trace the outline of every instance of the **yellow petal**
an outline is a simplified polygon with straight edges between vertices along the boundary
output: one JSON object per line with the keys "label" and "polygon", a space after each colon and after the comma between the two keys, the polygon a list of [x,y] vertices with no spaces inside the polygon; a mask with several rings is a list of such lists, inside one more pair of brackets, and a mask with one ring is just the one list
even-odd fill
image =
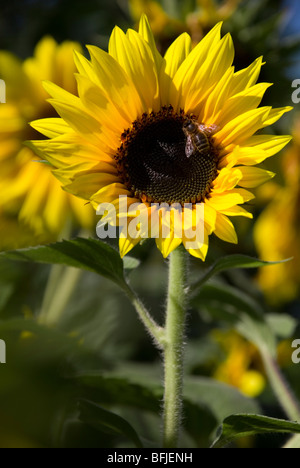
{"label": "yellow petal", "polygon": [[76,78],[78,86],[78,94],[84,105],[99,123],[99,128],[104,128],[104,132],[110,134],[112,139],[111,133],[114,133],[117,138],[116,145],[124,129],[130,126],[131,122],[125,120],[114,103],[108,100],[101,89],[88,78],[85,76],[76,74]]}
{"label": "yellow petal", "polygon": [[[220,41],[220,32],[222,23],[219,23],[209,32],[191,52],[183,62],[177,71],[174,77],[174,85],[177,92],[171,90],[171,103],[177,111],[181,106],[181,96],[186,95],[190,87],[194,84],[195,89],[198,83],[194,83],[194,78],[197,71],[200,70],[199,73],[201,73],[201,68],[211,51]],[[214,58],[217,53],[216,49],[215,49]]]}
{"label": "yellow petal", "polygon": [[189,248],[190,240],[184,238],[183,240],[183,244],[184,246],[191,255],[197,258],[199,258],[203,261],[205,261],[208,252],[209,238],[208,233],[206,229],[204,229],[204,239],[203,243],[199,244],[197,248],[192,248],[194,249]]}
{"label": "yellow petal", "polygon": [[253,194],[249,192],[244,189],[236,189],[229,192],[225,192],[222,194],[213,195],[211,198],[206,201],[206,205],[207,204],[218,211],[225,210],[234,206],[234,205],[241,204],[245,203],[255,198]]}
{"label": "yellow petal", "polygon": [[[186,33],[184,33],[175,40],[171,45],[167,51],[164,57],[160,71],[159,82],[160,80],[160,92],[162,101],[162,105],[169,105],[171,101],[170,99],[171,92],[171,88],[174,87],[173,83],[173,79],[178,69],[190,53],[191,49],[191,40],[190,36]],[[176,93],[176,89],[173,89],[173,94]]]}
{"label": "yellow petal", "polygon": [[263,62],[263,58],[259,57],[248,67],[237,72],[234,75],[229,86],[230,86],[230,95],[233,95],[239,93],[248,88],[252,86],[256,83],[260,73]]}
{"label": "yellow petal", "polygon": [[148,19],[146,15],[142,15],[139,25],[139,33],[149,45],[151,49],[156,66],[158,74],[159,74],[163,59],[162,58],[156,47],[155,40],[149,23]]}
{"label": "yellow petal", "polygon": [[231,67],[234,57],[234,51],[233,42],[230,34],[227,34],[211,51],[207,59],[198,72],[196,73],[193,81],[188,88],[183,89],[183,95],[186,101],[184,104],[184,109],[188,112],[192,112],[199,116],[199,120],[203,121],[201,113],[204,103],[208,95],[213,91],[216,86]]}
{"label": "yellow petal", "polygon": [[127,190],[123,184],[119,183],[113,183],[101,189],[90,198],[91,202],[96,209],[101,202],[111,203],[116,200],[119,196],[126,195],[127,197],[131,197],[131,193]]}
{"label": "yellow petal", "polygon": [[120,232],[119,242],[119,246],[120,254],[121,258],[122,258],[130,252],[142,239],[138,237],[134,239],[128,236],[126,237],[121,233]]}
{"label": "yellow petal", "polygon": [[220,167],[232,167],[239,164],[251,165],[255,165],[265,160],[268,156],[266,152],[261,148],[261,149],[253,147],[242,147],[236,146],[233,151],[228,154],[221,160]]}
{"label": "yellow petal", "polygon": [[293,110],[293,107],[287,106],[289,107],[286,107],[271,109],[267,119],[264,122],[264,127],[272,125],[280,119],[284,114]]}
{"label": "yellow petal", "polygon": [[182,243],[182,239],[176,238],[175,239],[172,235],[170,238],[162,238],[160,237],[156,239],[156,244],[158,248],[162,254],[164,258],[167,258],[170,254],[173,251]]}
{"label": "yellow petal", "polygon": [[117,61],[109,54],[94,46],[87,46],[88,49],[91,56],[92,63],[97,79],[97,83],[101,88],[110,101],[116,104],[121,115],[127,120],[131,122],[136,121],[137,116],[142,114],[144,110],[139,96],[134,85],[129,77]]}
{"label": "yellow petal", "polygon": [[[234,53],[231,35],[227,35],[218,42],[215,34],[214,41],[208,55],[206,48],[206,36],[195,48],[179,68],[174,78],[174,84],[179,93],[180,97],[178,107],[183,108],[187,112],[193,112],[198,115],[202,106],[203,107],[202,103],[210,92],[210,88],[217,84],[226,72],[231,66],[233,59]],[[198,53],[194,54],[197,49]],[[202,43],[204,40],[204,46]]]}
{"label": "yellow petal", "polygon": [[[97,193],[104,187],[110,186],[111,184],[119,182],[119,178],[111,174],[103,173],[97,173],[95,174],[89,173],[79,176],[77,176],[75,180],[69,184],[65,184],[65,189],[71,193],[87,200],[94,198]],[[64,172],[60,171],[56,171],[55,174],[57,178],[64,177]],[[104,198],[102,201],[106,201]]]}
{"label": "yellow petal", "polygon": [[80,53],[76,51],[74,51],[74,61],[78,71],[80,75],[81,75],[88,79],[95,84],[98,83],[98,78],[96,73],[90,61],[86,58]]}
{"label": "yellow petal", "polygon": [[237,145],[241,145],[245,140],[251,136],[258,130],[263,127],[266,120],[270,112],[271,107],[262,107],[264,108],[254,109],[240,115],[226,124],[220,131],[215,134],[216,141],[224,147],[233,143]]}
{"label": "yellow petal", "polygon": [[224,104],[228,98],[229,92],[229,86],[233,76],[234,72],[234,67],[229,67],[215,87],[211,90],[209,94],[206,98],[203,104],[203,109],[201,109],[199,119],[207,125],[215,124],[217,117],[224,105]]}
{"label": "yellow petal", "polygon": [[221,210],[221,213],[228,216],[241,216],[246,217],[250,219],[253,219],[253,214],[248,212],[243,208],[240,206],[235,206],[225,210]]}
{"label": "yellow petal", "polygon": [[238,168],[242,175],[242,180],[238,184],[242,187],[248,188],[252,188],[262,184],[271,179],[275,176],[275,173],[255,167],[248,167],[244,166]]}
{"label": "yellow petal", "polygon": [[222,193],[226,191],[234,189],[235,186],[239,183],[242,178],[242,174],[239,168],[230,169],[226,167],[221,170],[217,178],[215,179],[214,183],[213,194]]}
{"label": "yellow petal", "polygon": [[151,112],[153,110],[158,112],[160,105],[157,71],[149,45],[138,33],[132,30],[128,30],[126,36],[120,28],[116,27],[111,36],[109,44],[109,53],[122,67],[135,85],[141,99],[145,111]]}
{"label": "yellow petal", "polygon": [[112,142],[101,128],[99,121],[98,121],[84,109],[82,104],[78,97],[78,101],[74,104],[68,101],[60,101],[52,99],[49,100],[60,116],[69,124],[72,129],[86,140],[92,143],[96,146],[100,146],[104,144],[113,150],[117,148],[118,146],[117,142]]}
{"label": "yellow petal", "polygon": [[113,165],[115,168],[115,163],[112,156],[110,156],[109,152],[104,152],[103,149],[97,148],[84,140],[78,135],[74,133],[69,133],[51,140],[39,140],[28,142],[25,144],[34,151],[34,153],[41,157],[42,159],[46,158],[55,168],[68,168],[72,165],[84,163],[89,163],[89,168],[95,166],[97,162],[104,162]]}
{"label": "yellow petal", "polygon": [[57,47],[55,65],[55,77],[54,81],[62,86],[62,88],[66,89],[70,92],[76,94],[77,91],[76,86],[76,81],[74,78],[75,67],[74,60],[74,51],[81,52],[82,50],[81,46],[75,42],[69,41],[65,41]]}
{"label": "yellow petal", "polygon": [[227,122],[234,119],[242,113],[244,113],[253,109],[256,109],[259,105],[265,92],[271,85],[270,83],[259,83],[254,86],[243,91],[231,97],[224,105],[220,110],[219,115],[216,119],[215,124],[222,126]]}
{"label": "yellow petal", "polygon": [[54,138],[56,137],[72,131],[71,127],[61,118],[44,118],[46,119],[41,119],[34,121],[30,123],[31,127],[39,132],[49,138]]}
{"label": "yellow petal", "polygon": [[224,215],[218,212],[217,217],[215,231],[214,231],[217,236],[218,237],[223,240],[230,243],[237,244],[238,242],[237,236],[233,225],[231,221]]}

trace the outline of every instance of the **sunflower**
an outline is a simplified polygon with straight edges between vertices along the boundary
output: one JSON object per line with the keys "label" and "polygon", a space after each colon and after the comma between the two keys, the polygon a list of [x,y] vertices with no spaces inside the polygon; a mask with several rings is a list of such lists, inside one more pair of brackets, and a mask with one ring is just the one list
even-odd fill
{"label": "sunflower", "polygon": [[[204,260],[208,250],[209,236],[213,233],[226,242],[237,243],[237,236],[233,225],[227,216],[240,216],[253,217],[241,205],[253,199],[253,194],[247,190],[273,177],[273,173],[253,166],[276,153],[290,141],[290,136],[254,135],[257,131],[274,123],[291,108],[273,109],[269,107],[257,108],[270,83],[256,83],[263,61],[259,58],[247,68],[237,72],[232,65],[234,54],[232,39],[229,33],[221,39],[221,24],[217,24],[193,50],[190,36],[185,33],[178,37],[162,58],[157,50],[147,18],[143,15],[138,32],[129,29],[126,34],[116,27],[111,35],[108,54],[95,46],[87,46],[92,60],[85,59],[80,53],[76,53],[78,97],[67,92],[52,83],[46,83],[45,88],[52,97],[51,102],[62,119],[49,119],[33,122],[31,126],[51,139],[31,142],[30,146],[43,158],[47,159],[55,168],[54,173],[66,190],[91,202],[95,208],[105,203],[116,208],[118,222],[122,221],[119,244],[121,257],[125,255],[144,237],[153,237],[165,258],[182,243],[191,254]],[[136,235],[124,229],[124,215],[129,223],[138,217]],[[115,219],[108,207],[101,221],[114,224]],[[183,223],[182,236],[177,235],[177,229],[185,215],[189,215]],[[162,235],[162,228],[167,221],[170,231],[167,236]],[[190,235],[189,229],[195,233],[191,248]],[[120,204],[120,197],[126,200]],[[145,222],[143,227],[141,211]]]}
{"label": "sunflower", "polygon": [[[0,51],[0,76],[6,82],[6,104],[0,104],[0,159],[1,165],[0,188],[0,212],[2,229],[1,238],[1,247],[6,247],[26,244],[42,240],[49,240],[57,237],[69,221],[75,221],[78,226],[87,227],[92,225],[94,218],[94,213],[88,207],[84,206],[84,202],[62,191],[59,183],[52,175],[50,166],[37,160],[36,155],[27,147],[23,146],[23,141],[34,138],[37,133],[27,124],[30,120],[49,116],[56,117],[56,112],[45,100],[49,97],[42,86],[42,79],[49,79],[72,92],[76,92],[76,82],[74,76],[75,68],[73,58],[73,50],[81,50],[78,44],[70,42],[65,42],[59,46],[51,37],[45,37],[37,46],[33,57],[22,62],[9,52]],[[20,239],[16,239],[16,235],[19,230]],[[20,222],[18,226],[17,217]]]}
{"label": "sunflower", "polygon": [[219,363],[214,371],[213,376],[218,380],[238,388],[244,394],[249,397],[256,397],[262,393],[266,385],[266,380],[262,368],[261,360],[257,348],[251,343],[246,341],[243,337],[233,330],[223,331],[225,330],[213,330],[212,335],[214,341],[218,343],[220,347],[225,354],[226,358]]}

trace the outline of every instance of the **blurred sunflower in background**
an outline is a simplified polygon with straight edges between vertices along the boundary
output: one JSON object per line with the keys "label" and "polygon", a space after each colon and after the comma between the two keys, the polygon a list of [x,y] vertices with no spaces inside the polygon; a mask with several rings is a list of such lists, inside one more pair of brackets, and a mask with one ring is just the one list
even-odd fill
{"label": "blurred sunflower in background", "polygon": [[258,350],[254,345],[246,340],[234,330],[225,331],[223,330],[212,330],[212,336],[213,340],[218,343],[225,355],[225,359],[220,362],[216,367],[213,374],[213,378],[238,388],[243,394],[254,398],[261,394],[265,388],[266,384],[266,379],[263,370],[263,368]]}
{"label": "blurred sunflower in background", "polygon": [[[251,398],[256,398],[264,392],[268,383],[264,367],[259,350],[255,345],[247,340],[235,330],[231,329],[226,330],[222,329],[213,329],[210,334],[212,341],[218,345],[223,355],[223,358],[218,355],[218,360],[213,364],[211,364],[212,372],[212,376],[219,381],[235,387],[239,389],[241,393]],[[279,339],[277,346],[277,360],[280,368],[287,369],[292,365],[291,360],[291,339]]]}
{"label": "blurred sunflower in background", "polygon": [[174,39],[179,34],[185,31],[190,32],[193,42],[197,42],[202,39],[206,32],[217,23],[225,20],[231,17],[242,0],[225,0],[221,2],[214,0],[193,0],[186,2],[175,1],[169,2],[161,2],[157,0],[129,0],[130,11],[133,19],[137,24],[142,14],[146,14],[149,19],[150,25],[154,35],[161,44],[166,44]]}
{"label": "blurred sunflower in background", "polygon": [[266,184],[261,190],[260,197],[272,200],[262,213],[255,224],[254,235],[257,249],[261,258],[271,261],[277,261],[287,259],[291,260],[259,271],[258,280],[269,301],[273,304],[278,304],[296,299],[299,295],[300,279],[300,216],[299,212],[300,192],[300,116],[296,115],[293,132],[293,143],[284,153],[281,164],[284,186],[273,183]]}
{"label": "blurred sunflower in background", "polygon": [[55,118],[56,113],[47,101],[48,96],[42,85],[42,80],[49,79],[71,92],[76,92],[76,82],[74,76],[75,69],[73,59],[73,50],[81,51],[80,47],[77,43],[65,42],[59,45],[50,37],[46,37],[37,44],[33,58],[28,58],[23,63],[12,54],[4,51],[0,51],[0,75],[7,85],[7,104],[0,107],[0,159],[1,163],[0,192],[1,239],[0,248],[12,248],[54,240],[61,234],[68,225],[86,228],[92,227],[94,216],[90,207],[63,191],[58,181],[52,176],[50,166],[44,162],[40,161],[29,148],[24,146],[23,141],[34,138],[35,132],[27,123],[34,119],[50,116]]}
{"label": "blurred sunflower in background", "polygon": [[[88,47],[91,57],[91,61],[76,53],[77,77],[79,98],[51,83],[46,83],[46,89],[53,97],[51,103],[62,118],[41,120],[33,123],[33,127],[51,139],[32,142],[30,146],[40,156],[47,159],[55,168],[54,173],[66,190],[91,202],[96,209],[103,202],[111,203],[117,208],[119,219],[130,206],[137,203],[146,213],[147,222],[160,208],[159,204],[168,205],[147,237],[155,237],[157,245],[165,258],[182,242],[192,255],[205,260],[208,249],[208,236],[214,232],[223,241],[237,243],[236,232],[228,216],[253,216],[240,206],[253,198],[253,194],[246,189],[254,187],[273,177],[273,173],[253,166],[276,153],[290,141],[290,136],[254,135],[257,131],[274,123],[291,108],[258,107],[269,83],[256,84],[262,64],[262,58],[258,59],[247,68],[236,73],[233,66],[234,52],[233,43],[230,34],[220,38],[221,23],[215,26],[207,36],[192,50],[190,35],[183,34],[173,43],[163,58],[157,50],[148,21],[144,15],[140,23],[139,33],[129,29],[126,35],[118,28],[113,31],[107,53],[96,47]],[[170,236],[164,238],[161,233],[166,211],[174,202],[182,206],[187,203],[192,204],[190,226],[195,228],[195,215],[197,204],[204,204],[204,240],[192,248],[188,247],[191,238],[175,236],[176,227],[180,224],[179,211],[173,210]],[[143,238],[142,231],[150,227],[148,222],[134,235],[120,235],[120,252],[123,257]],[[127,195],[126,208],[118,208],[120,195]],[[111,212],[101,222],[112,223]]]}

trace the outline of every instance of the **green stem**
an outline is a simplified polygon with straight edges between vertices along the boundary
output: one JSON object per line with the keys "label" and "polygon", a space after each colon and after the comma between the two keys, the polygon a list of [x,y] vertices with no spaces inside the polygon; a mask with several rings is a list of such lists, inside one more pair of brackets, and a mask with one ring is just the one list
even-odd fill
{"label": "green stem", "polygon": [[290,387],[288,383],[282,373],[277,363],[267,350],[265,351],[261,351],[262,358],[264,363],[265,370],[267,374],[270,383],[277,398],[289,419],[293,421],[300,421],[300,408],[299,403],[296,397]]}
{"label": "green stem", "polygon": [[162,350],[164,346],[165,340],[165,333],[164,329],[157,324],[148,311],[142,302],[127,283],[124,289],[128,297],[135,308],[141,321],[153,339],[158,349]]}
{"label": "green stem", "polygon": [[169,283],[166,322],[165,328],[166,338],[164,349],[165,380],[164,407],[164,448],[176,448],[178,444],[180,427],[182,419],[183,379],[184,338],[185,334],[186,310],[186,298],[187,294],[186,287],[187,276],[186,253],[183,249],[179,248],[170,254],[169,273]]}

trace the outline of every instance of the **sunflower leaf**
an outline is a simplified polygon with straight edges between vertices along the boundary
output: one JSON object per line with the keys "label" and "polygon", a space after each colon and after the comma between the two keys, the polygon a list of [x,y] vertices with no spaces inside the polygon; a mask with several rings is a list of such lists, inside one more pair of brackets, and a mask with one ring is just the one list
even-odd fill
{"label": "sunflower leaf", "polygon": [[127,256],[123,258],[124,269],[127,270],[132,270],[138,267],[140,264],[141,263],[140,260],[133,257],[131,257]]}
{"label": "sunflower leaf", "polygon": [[120,436],[124,436],[132,442],[138,448],[143,448],[143,445],[133,427],[124,419],[118,415],[107,410],[94,403],[87,400],[82,400],[79,402],[80,416],[80,420],[86,423],[91,426],[95,429],[107,433],[111,435]]}
{"label": "sunflower leaf", "polygon": [[124,266],[119,254],[116,250],[100,240],[90,239],[78,238],[74,240],[58,242],[53,244],[5,252],[0,253],[0,259],[8,259],[18,261],[64,265],[94,272],[106,278],[111,280],[122,287],[125,287],[124,270]]}
{"label": "sunflower leaf", "polygon": [[259,434],[278,433],[289,433],[291,434],[300,433],[300,424],[296,422],[292,422],[284,420],[267,417],[266,416],[246,414],[236,414],[225,419],[220,429],[219,436],[213,444],[212,448],[223,448],[238,438],[248,436]]}
{"label": "sunflower leaf", "polygon": [[211,283],[203,286],[196,297],[193,300],[193,305],[200,308],[201,311],[207,313],[209,317],[215,320],[224,321],[229,324],[248,340],[254,343],[260,350],[264,351],[267,349],[270,354],[274,357],[276,356],[276,340],[275,335],[265,318],[264,310],[260,304],[254,299],[245,293],[231,286],[217,283]]}
{"label": "sunflower leaf", "polygon": [[[160,404],[163,394],[159,369],[149,365],[138,366],[123,362],[122,365],[111,371],[91,372],[87,374],[82,373],[75,375],[75,382],[80,389],[82,397],[97,402],[101,393],[101,401],[103,405],[116,405],[122,407],[132,407],[138,410],[139,414],[143,411],[157,415],[160,411]],[[260,409],[256,401],[243,395],[235,388],[212,379],[193,376],[194,377],[186,377],[184,395],[184,408],[187,433],[199,441],[200,437],[204,447],[208,447],[211,443],[211,437],[223,420],[234,412],[259,413]],[[199,420],[204,424],[199,428]]]}
{"label": "sunflower leaf", "polygon": [[201,286],[216,274],[232,269],[247,268],[258,268],[266,266],[274,265],[285,262],[289,261],[290,259],[285,260],[277,262],[269,262],[260,260],[249,256],[236,254],[237,255],[226,256],[217,260],[211,267],[209,267],[202,277],[191,286],[190,291],[193,295],[197,290]]}

